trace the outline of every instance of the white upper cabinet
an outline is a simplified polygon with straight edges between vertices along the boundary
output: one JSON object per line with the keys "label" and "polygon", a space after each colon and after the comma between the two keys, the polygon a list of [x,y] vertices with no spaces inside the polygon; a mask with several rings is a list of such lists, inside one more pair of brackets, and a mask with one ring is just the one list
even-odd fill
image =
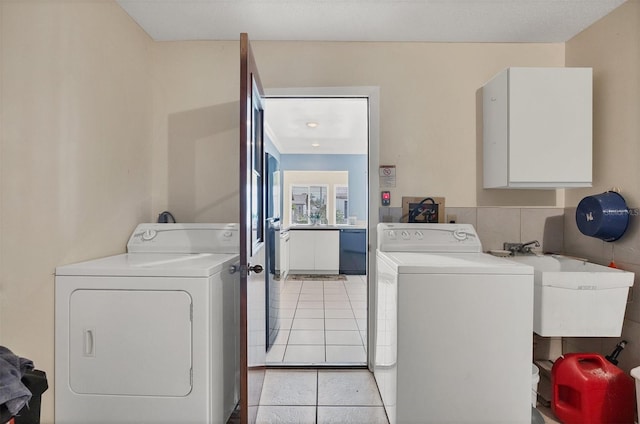
{"label": "white upper cabinet", "polygon": [[573,187],[590,187],[592,182],[592,68],[508,68],[498,74],[483,87],[483,140],[484,188],[539,188],[543,189]]}

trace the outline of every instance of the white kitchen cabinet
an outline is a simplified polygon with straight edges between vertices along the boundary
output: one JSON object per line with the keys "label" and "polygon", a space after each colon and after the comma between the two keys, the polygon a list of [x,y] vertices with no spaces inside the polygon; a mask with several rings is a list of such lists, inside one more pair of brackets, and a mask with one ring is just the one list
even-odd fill
{"label": "white kitchen cabinet", "polygon": [[289,253],[289,265],[291,273],[326,274],[338,274],[339,270],[339,230],[291,230],[289,233],[290,240]]}
{"label": "white kitchen cabinet", "polygon": [[483,142],[484,188],[537,188],[590,187],[592,183],[592,68],[508,68],[498,74],[483,87]]}
{"label": "white kitchen cabinet", "polygon": [[339,231],[316,231],[315,238],[315,269],[321,271],[333,274],[338,274],[339,266]]}
{"label": "white kitchen cabinet", "polygon": [[314,235],[315,231],[307,231],[293,230],[289,232],[290,242],[289,260],[290,272],[294,273],[299,272],[309,272],[315,269],[315,242]]}

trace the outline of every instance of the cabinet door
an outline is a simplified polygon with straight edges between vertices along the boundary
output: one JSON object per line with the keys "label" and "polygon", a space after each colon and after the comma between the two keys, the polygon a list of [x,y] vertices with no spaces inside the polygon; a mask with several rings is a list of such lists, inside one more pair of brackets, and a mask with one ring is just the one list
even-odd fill
{"label": "cabinet door", "polygon": [[483,87],[483,155],[484,163],[483,170],[484,176],[483,180],[485,188],[503,187],[508,184],[507,154],[508,150],[508,72],[504,70]]}
{"label": "cabinet door", "polygon": [[340,233],[339,248],[340,246],[339,267],[340,274],[361,275],[366,275],[366,254],[367,250],[366,235],[366,230],[342,229]]}
{"label": "cabinet door", "polygon": [[316,231],[315,244],[315,270],[330,273],[338,273],[339,267],[339,231]]}
{"label": "cabinet door", "polygon": [[511,142],[509,148],[509,178],[511,183],[525,183],[529,182],[550,183],[559,182],[590,183],[592,162],[592,97],[591,68],[512,68],[509,73],[509,138]]}
{"label": "cabinet door", "polygon": [[312,271],[315,267],[315,259],[314,261],[315,252],[314,233],[317,231],[296,231],[290,231],[289,252],[290,261],[289,265],[291,272],[302,271]]}
{"label": "cabinet door", "polygon": [[485,188],[543,188],[586,187],[591,186],[592,176],[592,70],[588,68],[510,68],[501,72],[483,87],[483,168]]}

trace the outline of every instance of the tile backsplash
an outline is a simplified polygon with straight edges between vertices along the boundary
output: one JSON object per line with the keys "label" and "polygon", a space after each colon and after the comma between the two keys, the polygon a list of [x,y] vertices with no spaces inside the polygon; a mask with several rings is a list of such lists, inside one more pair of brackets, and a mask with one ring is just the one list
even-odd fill
{"label": "tile backsplash", "polygon": [[[526,242],[534,240],[538,240],[542,246],[538,250],[542,252],[563,252],[563,246],[564,208],[525,208],[503,207],[445,207],[445,213],[447,221],[455,216],[456,222],[472,224],[477,231],[485,251],[503,249],[503,242]],[[380,222],[400,222],[402,215],[402,209],[398,207],[385,207],[380,209],[379,216]]]}

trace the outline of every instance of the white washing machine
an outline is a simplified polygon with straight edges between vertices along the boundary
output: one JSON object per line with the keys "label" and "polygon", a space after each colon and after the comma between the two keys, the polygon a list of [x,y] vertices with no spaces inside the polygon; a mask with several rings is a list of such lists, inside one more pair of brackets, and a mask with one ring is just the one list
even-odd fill
{"label": "white washing machine", "polygon": [[235,271],[239,257],[239,229],[237,224],[140,224],[129,239],[128,253],[56,268],[55,284],[55,421],[62,424],[87,423],[225,423],[237,403],[239,394],[239,274]]}
{"label": "white washing machine", "polygon": [[526,424],[531,423],[531,386],[533,295],[533,268],[483,253],[480,241],[472,225],[464,224],[378,224],[377,277],[377,324],[374,374],[391,424],[423,423]]}

